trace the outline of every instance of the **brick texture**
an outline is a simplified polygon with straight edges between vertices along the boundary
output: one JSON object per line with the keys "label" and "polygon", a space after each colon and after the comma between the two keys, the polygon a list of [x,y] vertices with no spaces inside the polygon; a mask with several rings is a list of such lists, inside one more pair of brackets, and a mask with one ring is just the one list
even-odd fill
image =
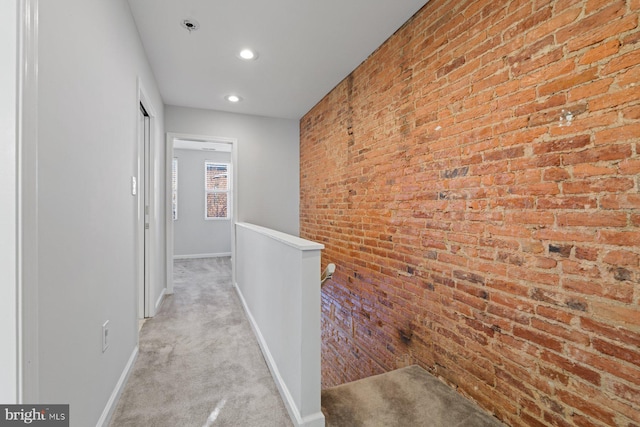
{"label": "brick texture", "polygon": [[326,244],[322,263],[335,262],[338,270],[322,291],[322,377],[325,388],[411,364],[421,365],[510,426],[640,426],[640,40],[638,0],[432,0],[301,119],[301,236]]}

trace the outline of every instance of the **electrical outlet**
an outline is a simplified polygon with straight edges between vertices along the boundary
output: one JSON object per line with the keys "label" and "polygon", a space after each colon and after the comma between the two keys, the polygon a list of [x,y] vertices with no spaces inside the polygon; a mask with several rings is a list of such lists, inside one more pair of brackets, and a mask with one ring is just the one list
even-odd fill
{"label": "electrical outlet", "polygon": [[106,351],[109,345],[109,321],[107,320],[102,326],[102,352]]}

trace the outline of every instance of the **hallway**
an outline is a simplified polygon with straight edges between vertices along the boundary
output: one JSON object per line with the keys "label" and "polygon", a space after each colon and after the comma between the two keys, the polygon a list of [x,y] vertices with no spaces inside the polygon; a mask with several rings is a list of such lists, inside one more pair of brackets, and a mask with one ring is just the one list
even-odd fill
{"label": "hallway", "polygon": [[143,325],[140,335],[139,355],[112,418],[110,427],[169,426],[290,426],[291,422],[232,285],[230,257],[178,260],[174,265],[174,295],[167,297],[159,313]]}

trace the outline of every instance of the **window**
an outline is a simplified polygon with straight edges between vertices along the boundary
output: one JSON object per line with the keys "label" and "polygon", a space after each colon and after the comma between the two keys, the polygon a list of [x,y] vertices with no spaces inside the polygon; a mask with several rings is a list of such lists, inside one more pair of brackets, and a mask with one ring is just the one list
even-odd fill
{"label": "window", "polygon": [[221,163],[217,163],[206,161],[205,164],[205,219],[229,219],[229,205],[230,183],[229,164]]}
{"label": "window", "polygon": [[178,220],[178,196],[177,192],[178,188],[178,160],[175,156],[172,160],[172,216],[173,220]]}

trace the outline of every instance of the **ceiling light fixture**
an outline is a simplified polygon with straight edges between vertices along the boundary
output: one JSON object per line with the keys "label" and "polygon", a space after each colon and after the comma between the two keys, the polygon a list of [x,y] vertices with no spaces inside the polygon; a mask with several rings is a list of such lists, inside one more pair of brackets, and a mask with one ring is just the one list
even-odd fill
{"label": "ceiling light fixture", "polygon": [[241,101],[242,99],[242,98],[236,95],[229,95],[225,97],[226,100],[233,103],[237,103]]}
{"label": "ceiling light fixture", "polygon": [[258,53],[250,49],[244,49],[239,52],[238,57],[244,60],[254,60],[258,58]]}
{"label": "ceiling light fixture", "polygon": [[181,21],[181,26],[190,32],[190,33],[199,29],[200,28],[200,24],[195,20],[191,19],[185,19]]}

